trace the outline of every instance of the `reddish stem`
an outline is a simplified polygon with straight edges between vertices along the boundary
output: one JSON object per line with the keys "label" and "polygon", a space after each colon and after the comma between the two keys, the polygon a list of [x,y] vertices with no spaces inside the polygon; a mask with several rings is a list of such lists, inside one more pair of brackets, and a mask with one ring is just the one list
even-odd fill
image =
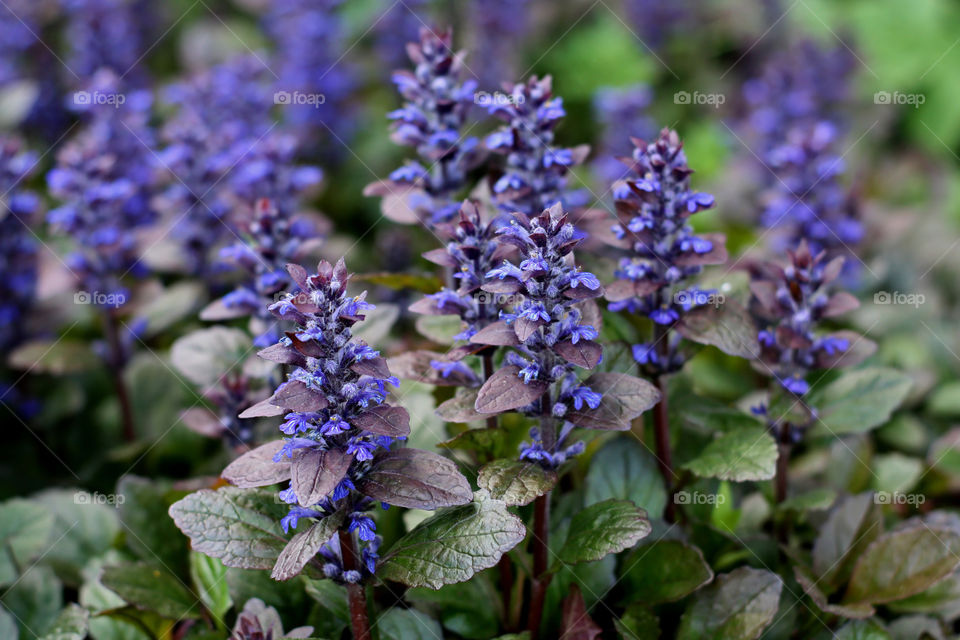
{"label": "reddish stem", "polygon": [[[352,632],[354,640],[371,640],[371,633],[368,614],[365,590],[361,584],[347,583],[347,587]],[[344,571],[356,571],[358,567],[356,551],[352,534],[342,527],[339,531],[339,538]]]}
{"label": "reddish stem", "polygon": [[108,365],[111,371],[111,375],[121,412],[121,419],[124,441],[133,443],[136,439],[132,406],[126,384],[123,378],[123,373],[125,366],[125,359],[120,339],[118,323],[113,311],[109,309],[105,313],[105,332],[108,344]]}

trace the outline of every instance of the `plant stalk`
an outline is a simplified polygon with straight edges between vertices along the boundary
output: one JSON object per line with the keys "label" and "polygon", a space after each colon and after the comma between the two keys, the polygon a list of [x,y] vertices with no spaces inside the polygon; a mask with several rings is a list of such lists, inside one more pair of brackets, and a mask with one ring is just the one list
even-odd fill
{"label": "plant stalk", "polygon": [[[346,584],[347,589],[352,632],[354,640],[371,640],[371,632],[368,614],[365,590],[361,584]],[[357,570],[358,564],[353,535],[342,527],[339,531],[339,539],[344,571]]]}
{"label": "plant stalk", "polygon": [[123,372],[126,365],[120,338],[118,322],[113,309],[106,309],[105,314],[105,332],[108,344],[108,365],[111,370],[111,375],[121,412],[121,419],[124,441],[133,443],[136,439],[132,406],[126,384],[123,378]]}
{"label": "plant stalk", "polygon": [[[667,522],[674,522],[676,518],[674,498],[674,474],[672,464],[668,410],[668,399],[666,377],[663,373],[656,376],[655,382],[662,397],[653,410],[654,435],[657,461],[659,470],[664,480],[668,498],[664,515]],[[669,361],[669,328],[656,324],[654,331],[654,342],[662,367]]]}
{"label": "plant stalk", "polygon": [[[546,594],[552,576],[548,573],[549,563],[549,546],[550,492],[536,498],[534,505],[534,528],[532,546],[534,564],[533,573],[531,604],[528,619],[528,628],[532,640],[538,640]],[[552,408],[549,389],[541,398],[540,436],[545,450],[552,453],[556,447],[556,436],[554,420],[551,414]]]}

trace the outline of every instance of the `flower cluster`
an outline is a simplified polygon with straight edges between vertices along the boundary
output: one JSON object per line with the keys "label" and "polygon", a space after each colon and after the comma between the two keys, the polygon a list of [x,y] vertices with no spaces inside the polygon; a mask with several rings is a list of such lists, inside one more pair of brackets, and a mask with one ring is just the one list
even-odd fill
{"label": "flower cluster", "polygon": [[67,265],[78,278],[80,290],[107,294],[126,294],[120,280],[127,274],[142,276],[147,270],[141,262],[136,233],[155,220],[156,215],[151,202],[157,182],[155,160],[153,155],[154,137],[148,121],[152,99],[148,92],[136,90],[122,93],[119,81],[111,72],[101,71],[94,76],[89,92],[115,99],[106,103],[94,101],[77,107],[89,119],[82,131],[58,151],[56,167],[49,172],[47,180],[52,194],[64,203],[48,213],[48,220],[55,229],[69,234],[80,247],[68,257]]}
{"label": "flower cluster", "polygon": [[627,170],[618,158],[632,153],[629,138],[649,139],[657,134],[653,119],[646,113],[652,99],[652,91],[646,85],[634,85],[622,88],[605,88],[598,90],[594,97],[593,105],[603,131],[596,159],[592,164],[598,178],[605,183],[611,183],[623,178]]}
{"label": "flower cluster", "polygon": [[412,311],[432,315],[458,315],[464,323],[463,331],[454,337],[459,340],[467,340],[498,317],[498,305],[493,294],[481,290],[481,286],[486,282],[486,275],[504,254],[504,246],[496,241],[496,228],[482,219],[480,210],[476,203],[468,200],[464,202],[460,210],[460,221],[455,225],[441,225],[435,230],[449,238],[445,248],[433,250],[424,254],[425,258],[452,271],[452,276],[458,283],[457,288],[445,287],[439,292],[428,296],[411,306]]}
{"label": "flower cluster", "polygon": [[27,49],[37,41],[34,35],[40,30],[36,7],[37,3],[21,0],[10,0],[0,11],[0,86],[22,77],[23,56]]}
{"label": "flower cluster", "polygon": [[12,138],[0,138],[0,193],[4,194],[0,199],[0,349],[9,350],[21,338],[25,327],[23,317],[33,301],[37,277],[37,245],[29,228],[40,205],[38,195],[22,186],[22,182],[29,177],[38,160],[35,153],[23,150],[19,141]]}
{"label": "flower cluster", "polygon": [[449,221],[456,215],[459,205],[457,198],[466,185],[467,173],[475,160],[477,141],[474,137],[464,137],[463,127],[475,98],[476,82],[472,80],[462,81],[463,56],[452,51],[452,34],[449,30],[437,33],[423,27],[418,43],[408,46],[408,52],[415,67],[414,72],[399,70],[392,75],[393,82],[406,102],[403,107],[387,114],[391,122],[391,138],[395,143],[415,148],[422,162],[410,162],[392,172],[386,185],[415,190],[408,194],[409,206],[430,226]]}
{"label": "flower cluster", "polygon": [[221,249],[220,254],[222,259],[243,269],[249,276],[247,280],[204,311],[203,319],[213,320],[251,316],[252,329],[257,336],[253,343],[259,347],[265,347],[278,341],[279,333],[266,308],[269,301],[275,300],[277,295],[289,290],[291,281],[285,266],[302,257],[318,239],[318,229],[310,218],[283,215],[268,198],[259,200],[253,219],[239,230],[242,240]]}
{"label": "flower cluster", "polygon": [[[347,49],[342,40],[344,28],[337,9],[343,0],[288,0],[284,2],[271,2],[266,17],[266,28],[275,44],[274,60],[279,78],[276,82],[275,101],[281,105],[289,121],[301,127],[306,127],[310,138],[331,136],[336,142],[328,147],[334,149],[348,141],[355,127],[346,105],[355,86],[354,74],[341,53]],[[303,102],[296,100],[297,96],[306,96]]]}
{"label": "flower cluster", "polygon": [[752,276],[751,289],[756,310],[766,327],[758,333],[760,359],[764,372],[773,375],[782,387],[796,396],[802,396],[809,391],[809,385],[805,378],[809,371],[851,365],[857,354],[847,353],[861,338],[852,332],[842,331],[827,335],[818,335],[817,328],[823,320],[848,312],[858,306],[856,298],[845,292],[830,293],[829,286],[841,273],[844,257],[827,260],[826,252],[812,253],[807,243],[801,242],[797,250],[788,250],[790,261],[785,267],[772,263],[755,267]]}
{"label": "flower cluster", "polygon": [[[269,306],[270,311],[279,319],[292,321],[297,327],[261,356],[293,366],[287,381],[278,388],[274,397],[288,412],[280,429],[288,438],[273,459],[278,462],[309,452],[322,456],[326,466],[335,476],[325,491],[307,491],[293,482],[279,496],[292,507],[282,521],[284,530],[295,528],[300,518],[323,518],[339,510],[346,510],[350,531],[357,531],[359,539],[367,543],[363,566],[371,574],[375,568],[377,541],[374,521],[366,514],[374,500],[355,491],[360,479],[368,469],[376,451],[389,448],[396,438],[405,438],[410,428],[387,432],[371,423],[371,416],[404,410],[386,406],[387,386],[399,384],[377,352],[360,341],[352,339],[351,327],[363,318],[363,311],[374,307],[364,301],[365,293],[352,298],[346,292],[349,275],[342,260],[335,266],[321,261],[317,274],[308,277],[304,269],[290,264],[290,274],[301,291]],[[329,578],[358,583],[361,576],[344,573],[332,550],[328,550],[326,572]]]}
{"label": "flower cluster", "polygon": [[[613,244],[628,249],[632,255],[621,259],[616,274],[618,280],[606,289],[611,311],[625,310],[647,316],[657,325],[666,328],[674,326],[685,313],[709,303],[716,292],[687,285],[689,278],[699,273],[703,265],[723,263],[727,258],[722,235],[695,235],[688,221],[693,214],[713,206],[713,195],[691,191],[689,180],[692,170],[688,167],[682,145],[676,132],[664,128],[657,140],[648,144],[637,139],[632,159],[625,160],[633,176],[614,184],[614,195],[620,222],[613,226]],[[660,338],[660,342],[634,345],[633,351],[635,359],[656,374],[675,370],[682,362],[674,341],[668,336]]]}
{"label": "flower cluster", "polygon": [[139,19],[142,9],[135,0],[62,0],[67,19],[66,36],[71,52],[66,63],[76,78],[88,78],[101,69],[108,69],[122,77],[134,71],[146,49],[142,38],[143,32]]}
{"label": "flower cluster", "polygon": [[777,173],[779,179],[768,192],[761,219],[764,225],[783,231],[775,239],[774,249],[778,251],[799,246],[801,239],[808,242],[813,254],[825,249],[830,257],[850,254],[850,246],[859,244],[864,234],[863,225],[857,217],[857,209],[838,179],[844,168],[842,159],[833,151],[836,134],[835,126],[824,120],[808,128],[793,128],[784,142],[769,153],[769,164]]}
{"label": "flower cluster", "polygon": [[582,193],[567,191],[566,186],[569,169],[583,162],[589,147],[565,148],[554,146],[555,129],[565,115],[562,98],[553,96],[551,77],[540,78],[533,76],[525,83],[517,83],[508,95],[496,94],[488,108],[490,113],[506,124],[487,137],[485,143],[487,148],[506,157],[504,173],[495,183],[493,189],[503,212],[519,211],[533,217],[558,202],[565,209],[581,206],[585,200]]}
{"label": "flower cluster", "polygon": [[171,174],[164,200],[167,208],[177,215],[172,230],[186,254],[188,273],[207,276],[212,268],[211,249],[221,242],[230,229],[230,215],[237,203],[227,176],[243,172],[243,163],[256,161],[257,142],[272,126],[266,117],[269,98],[264,66],[252,57],[239,56],[167,88],[167,98],[177,109],[161,131],[166,147],[159,153],[162,164]]}
{"label": "flower cluster", "polygon": [[[573,367],[592,369],[599,363],[603,351],[594,340],[598,335],[598,329],[584,321],[584,305],[602,294],[601,284],[595,276],[572,265],[572,252],[584,236],[568,220],[560,205],[556,204],[532,219],[521,213],[515,213],[511,222],[499,230],[501,242],[519,250],[521,259],[518,265],[504,259],[502,265],[487,272],[486,277],[491,280],[483,289],[498,293],[519,294],[521,299],[510,312],[501,312],[502,320],[473,337],[482,343],[485,333],[497,330],[503,324],[513,329],[517,340],[497,343],[513,345],[516,350],[507,353],[504,361],[509,370],[534,392],[531,399],[521,394],[524,412],[551,420],[564,420],[568,413],[586,407],[597,409],[602,396],[579,382]],[[560,449],[571,427],[562,430],[559,438],[549,440],[539,433],[531,434],[536,441],[522,445],[522,457],[552,469],[580,450],[580,445]]]}

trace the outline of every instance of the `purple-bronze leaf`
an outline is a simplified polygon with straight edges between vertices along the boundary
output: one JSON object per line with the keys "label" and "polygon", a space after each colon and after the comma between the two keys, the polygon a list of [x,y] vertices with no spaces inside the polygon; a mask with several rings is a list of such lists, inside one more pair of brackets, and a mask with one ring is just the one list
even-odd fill
{"label": "purple-bronze leaf", "polygon": [[514,329],[503,320],[499,320],[486,326],[469,339],[471,342],[476,344],[498,346],[519,346],[520,342]]}
{"label": "purple-bronze leaf", "polygon": [[608,372],[594,374],[583,383],[592,390],[603,395],[598,409],[584,408],[580,410],[573,410],[567,413],[566,418],[572,423],[585,428],[604,430],[624,430],[629,429],[631,421],[658,403],[661,396],[659,390],[648,381],[625,374]]}
{"label": "purple-bronze leaf", "polygon": [[402,507],[432,510],[437,508],[465,504],[471,502],[473,494],[469,483],[452,461],[437,454],[416,449],[400,449],[377,456],[370,470],[358,484],[358,490],[368,496],[385,503]]}
{"label": "purple-bronze leaf", "polygon": [[828,301],[827,305],[823,310],[822,314],[824,318],[834,317],[854,310],[859,307],[859,302],[857,298],[848,292],[838,292],[831,296]]}
{"label": "purple-bronze leaf", "polygon": [[329,404],[326,398],[320,393],[310,389],[302,381],[296,380],[287,382],[282,388],[278,390],[271,400],[272,403],[293,412],[313,412],[325,408]]}
{"label": "purple-bronze leaf", "polygon": [[498,413],[513,410],[530,404],[542,396],[547,389],[547,385],[537,379],[525,384],[518,375],[520,370],[518,366],[507,366],[494,373],[484,384],[478,393],[475,408],[478,413],[487,414]]}
{"label": "purple-bronze leaf", "polygon": [[357,417],[352,421],[354,426],[378,435],[383,435],[395,438],[408,436],[410,434],[409,417],[407,410],[402,407],[387,405],[383,404],[372,408]]}
{"label": "purple-bronze leaf", "polygon": [[294,535],[284,548],[277,559],[271,573],[271,578],[280,581],[288,580],[298,575],[317,553],[322,545],[331,539],[345,519],[345,513],[338,511],[313,524],[310,528]]}
{"label": "purple-bronze leaf", "polygon": [[262,417],[272,417],[282,415],[287,411],[284,408],[273,403],[275,397],[271,397],[259,402],[240,413],[238,417],[244,419]]}
{"label": "purple-bronze leaf", "polygon": [[554,345],[553,350],[559,355],[569,362],[582,368],[591,369],[595,368],[601,359],[603,351],[602,347],[594,341],[581,339],[575,345],[568,339]]}
{"label": "purple-bronze leaf", "polygon": [[531,319],[521,317],[516,319],[513,326],[518,339],[523,343],[539,329],[539,328],[547,323],[542,320],[529,320]]}
{"label": "purple-bronze leaf", "polygon": [[261,358],[273,362],[284,364],[293,364],[301,366],[305,363],[305,357],[295,350],[289,347],[279,344],[274,344],[256,353]]}
{"label": "purple-bronze leaf", "polygon": [[311,449],[302,454],[291,463],[292,487],[301,506],[311,506],[328,496],[345,476],[353,459],[353,455],[338,449],[333,449],[322,451]]}
{"label": "purple-bronze leaf", "polygon": [[515,279],[511,278],[506,278],[502,280],[494,279],[489,281],[482,285],[481,289],[490,293],[503,294],[513,294],[519,291],[523,285]]}
{"label": "purple-bronze leaf", "polygon": [[284,441],[279,440],[262,445],[245,453],[228,465],[221,474],[224,479],[236,486],[242,488],[253,488],[267,486],[288,480],[291,476],[291,465],[285,457],[281,462],[274,462],[273,458],[284,445]]}
{"label": "purple-bronze leaf", "polygon": [[446,377],[432,365],[433,361],[449,362],[444,354],[421,350],[401,354],[388,360],[389,368],[397,377],[439,386],[474,386],[477,382],[464,371],[452,370]]}
{"label": "purple-bronze leaf", "polygon": [[226,428],[218,416],[209,410],[204,408],[196,407],[181,412],[180,419],[187,427],[196,433],[208,437],[219,437]]}
{"label": "purple-bronze leaf", "polygon": [[388,378],[391,374],[385,358],[379,356],[374,358],[361,360],[351,366],[353,371],[361,375],[366,375],[378,378]]}

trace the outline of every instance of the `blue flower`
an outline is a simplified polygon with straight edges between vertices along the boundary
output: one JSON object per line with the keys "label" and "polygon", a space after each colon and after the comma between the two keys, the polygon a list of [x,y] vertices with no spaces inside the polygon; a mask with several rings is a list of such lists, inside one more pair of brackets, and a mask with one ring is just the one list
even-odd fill
{"label": "blue flower", "polygon": [[285,534],[289,533],[289,529],[296,529],[300,518],[321,518],[325,515],[320,511],[308,508],[298,506],[294,506],[290,510],[288,514],[282,518],[280,522]]}
{"label": "blue flower", "polygon": [[650,319],[656,323],[662,325],[671,325],[679,319],[679,314],[673,308],[661,308],[654,309],[649,315]]}
{"label": "blue flower", "polygon": [[570,331],[570,339],[573,344],[577,344],[582,339],[589,340],[593,340],[597,338],[599,334],[595,328],[589,325],[576,325]]}
{"label": "blue flower", "polygon": [[642,343],[640,344],[633,345],[632,352],[635,361],[643,365],[654,365],[659,363],[658,359],[658,355],[654,345],[649,343]]}
{"label": "blue flower", "polygon": [[809,391],[809,384],[803,379],[799,377],[788,377],[780,381],[783,387],[788,390],[797,395],[803,395]]}
{"label": "blue flower", "polygon": [[350,515],[350,523],[348,529],[349,533],[356,531],[360,539],[366,541],[373,541],[376,537],[376,525],[372,519],[362,514],[354,513]]}
{"label": "blue flower", "polygon": [[351,425],[336,414],[332,414],[320,427],[320,432],[327,436],[339,434],[350,429]]}
{"label": "blue flower", "polygon": [[589,289],[594,290],[598,289],[600,286],[599,280],[591,273],[587,272],[577,271],[571,276],[570,283],[571,287],[575,288],[582,285]]}
{"label": "blue flower", "polygon": [[496,278],[502,280],[508,277],[512,277],[522,281],[523,275],[521,270],[511,263],[505,260],[501,266],[491,270],[486,273],[486,278]]}
{"label": "blue flower", "polygon": [[313,428],[313,424],[311,423],[309,414],[297,413],[291,413],[286,415],[286,421],[280,427],[280,431],[288,435],[293,435],[294,433],[307,431]]}
{"label": "blue flower", "polygon": [[542,302],[534,302],[524,306],[518,315],[518,317],[525,318],[532,321],[550,322],[551,316]]}
{"label": "blue flower", "polygon": [[595,392],[586,386],[581,386],[573,390],[572,395],[574,406],[579,411],[585,402],[591,409],[597,409],[600,405],[602,397],[601,394]]}

